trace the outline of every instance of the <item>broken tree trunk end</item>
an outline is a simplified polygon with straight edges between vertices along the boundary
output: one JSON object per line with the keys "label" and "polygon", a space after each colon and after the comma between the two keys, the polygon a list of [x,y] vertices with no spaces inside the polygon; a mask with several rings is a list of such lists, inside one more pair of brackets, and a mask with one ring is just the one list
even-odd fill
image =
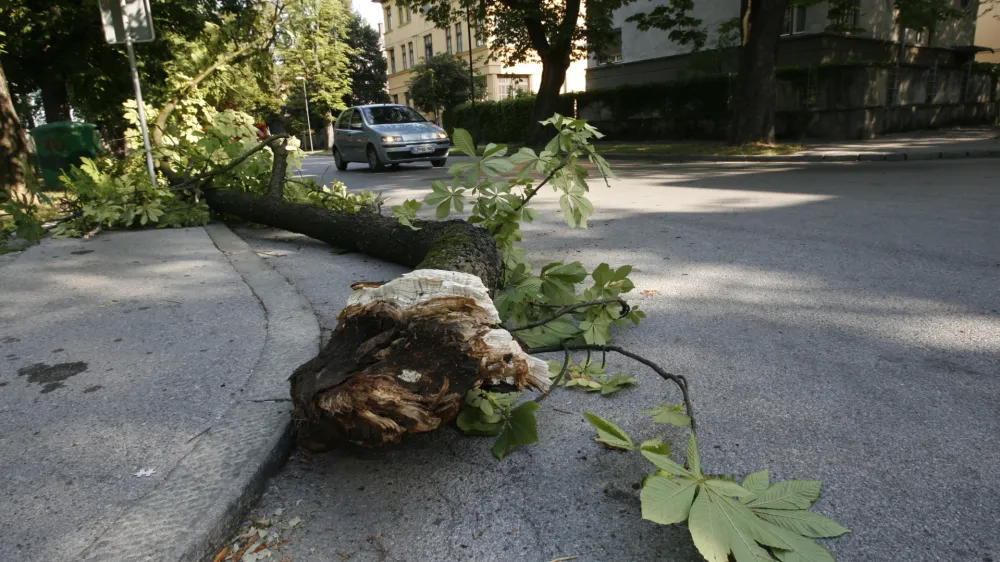
{"label": "broken tree trunk end", "polygon": [[512,390],[532,388],[546,392],[550,384],[547,363],[525,353],[506,330],[496,328],[501,323],[486,286],[474,275],[452,271],[419,269],[378,287],[360,282],[338,318],[338,328],[319,356],[298,368],[291,378],[291,391],[300,445],[315,451],[326,450],[342,441],[370,447],[397,442],[406,434],[430,431],[453,420],[459,412],[466,392],[476,387]]}

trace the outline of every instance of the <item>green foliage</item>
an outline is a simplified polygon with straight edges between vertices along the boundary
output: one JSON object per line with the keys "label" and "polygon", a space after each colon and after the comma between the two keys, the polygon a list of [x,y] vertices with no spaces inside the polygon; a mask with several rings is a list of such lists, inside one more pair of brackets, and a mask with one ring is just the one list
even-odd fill
{"label": "green foliage", "polygon": [[291,114],[302,115],[304,108],[302,85],[296,77],[305,77],[311,111],[332,116],[336,112],[346,108],[345,97],[351,95],[351,57],[355,54],[348,40],[348,31],[352,16],[349,6],[340,0],[318,0],[308,1],[298,0],[285,3],[282,24],[279,28],[277,54],[282,64],[276,68],[283,90],[288,96],[286,102]]}
{"label": "green foliage", "polygon": [[457,424],[467,435],[496,436],[497,439],[492,449],[493,454],[500,460],[515,450],[538,441],[537,422],[534,414],[540,407],[535,401],[527,401],[517,406],[513,406],[521,393],[495,393],[477,389],[467,392],[462,409],[457,418]]}
{"label": "green foliage", "polygon": [[894,5],[897,11],[896,21],[904,28],[916,30],[927,29],[933,29],[939,25],[948,21],[960,19],[966,17],[975,17],[975,13],[955,6],[950,0],[894,0]]}
{"label": "green foliage", "polygon": [[446,53],[439,53],[413,67],[410,79],[407,84],[410,96],[417,107],[425,111],[437,113],[442,107],[454,107],[468,101],[471,93],[472,79],[467,66],[459,56]]}
{"label": "green foliage", "polygon": [[350,24],[347,33],[347,43],[354,53],[349,60],[351,92],[343,101],[346,106],[388,102],[387,83],[387,63],[381,47],[379,33],[368,24],[358,13],[354,12],[351,16]]}
{"label": "green foliage", "polygon": [[57,225],[52,231],[53,237],[79,237],[97,228],[135,228],[155,225],[159,227],[181,227],[203,225],[209,221],[208,206],[203,202],[194,202],[163,187],[152,188],[141,155],[119,162],[109,156],[96,159],[83,158],[80,166],[73,166],[59,178],[67,189],[62,204],[71,211],[71,218]]}
{"label": "green foliage", "polygon": [[335,180],[329,185],[320,185],[314,180],[309,179],[305,180],[289,180],[286,184],[284,190],[285,199],[295,203],[305,204],[343,212],[355,213],[360,212],[379,212],[382,202],[378,195],[368,190],[363,190],[357,194],[348,191],[345,183]]}
{"label": "green foliage", "polygon": [[[771,484],[767,470],[750,474],[739,484],[732,477],[707,475],[703,471],[694,431],[689,435],[686,451],[686,464],[682,465],[669,457],[669,448],[658,439],[650,440],[637,447],[626,431],[609,420],[587,413],[586,418],[597,431],[597,441],[611,448],[637,451],[658,469],[644,479],[640,495],[642,518],[664,525],[686,522],[694,544],[708,562],[728,562],[731,556],[737,562],[757,562],[777,559],[782,562],[801,561],[834,561],[832,555],[811,539],[839,536],[850,531],[833,521],[807,509],[819,498],[821,482],[810,480],[791,480]],[[647,411],[656,422],[682,426],[679,407],[664,404]]]}
{"label": "green foliage", "polygon": [[[594,362],[588,358],[575,365],[571,360],[566,366],[566,371],[560,384],[567,388],[577,388],[588,392],[599,393],[604,396],[610,396],[627,387],[639,384],[635,378],[620,371],[614,375],[606,374],[606,364]],[[550,359],[549,364],[551,377],[557,378],[563,369],[563,362]]]}
{"label": "green foliage", "polygon": [[703,47],[707,39],[707,32],[702,26],[702,20],[691,16],[690,12],[694,7],[694,0],[671,0],[667,3],[658,5],[648,12],[640,12],[627,18],[626,22],[635,23],[640,31],[648,31],[652,29],[667,32],[667,37],[670,41],[680,45],[691,45],[694,50],[698,50]]}
{"label": "green foliage", "polygon": [[[475,138],[484,143],[526,143],[533,119],[533,108],[536,99],[532,96],[522,96],[499,101],[488,101],[476,102],[475,107],[468,103],[450,107],[443,113],[443,127],[450,132],[457,129],[465,129]],[[557,111],[562,114],[573,114],[572,99],[564,96]]]}

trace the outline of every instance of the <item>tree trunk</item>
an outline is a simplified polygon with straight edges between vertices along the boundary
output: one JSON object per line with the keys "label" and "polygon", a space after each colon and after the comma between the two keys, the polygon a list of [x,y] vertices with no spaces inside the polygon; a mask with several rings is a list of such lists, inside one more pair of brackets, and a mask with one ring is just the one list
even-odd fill
{"label": "tree trunk", "polygon": [[334,123],[335,119],[331,111],[327,111],[324,115],[325,119],[326,149],[327,152],[331,152],[333,147],[334,139]]}
{"label": "tree trunk", "polygon": [[753,142],[774,143],[775,137],[776,78],[775,73],[777,54],[783,19],[788,0],[743,0],[741,19],[743,23],[743,44],[739,53],[738,71],[733,99],[732,116],[729,139],[730,144],[739,145]]}
{"label": "tree trunk", "polygon": [[319,452],[344,441],[369,447],[398,442],[405,434],[431,431],[452,420],[459,414],[465,394],[474,387],[520,390],[531,387],[547,392],[550,384],[547,363],[524,353],[506,330],[495,328],[500,319],[485,286],[473,275],[440,270],[420,269],[383,285],[357,284],[346,308],[338,315],[338,326],[329,343],[316,358],[298,368],[291,378],[291,392],[300,445]]}
{"label": "tree trunk", "polygon": [[554,52],[543,58],[543,66],[541,78],[533,109],[533,120],[532,129],[529,136],[530,143],[534,145],[542,145],[550,136],[538,122],[549,118],[559,109],[561,91],[570,62],[569,50]]}
{"label": "tree trunk", "polygon": [[65,82],[58,77],[54,77],[42,84],[41,92],[46,123],[53,123],[61,121],[69,121],[71,117],[70,112],[70,107],[67,88]]}
{"label": "tree trunk", "polygon": [[2,67],[0,67],[0,176],[3,186],[3,195],[22,200],[30,195],[25,184],[25,167],[27,155],[27,141],[16,112]]}
{"label": "tree trunk", "polygon": [[206,190],[206,199],[211,208],[217,212],[233,215],[249,221],[303,234],[337,247],[360,251],[371,256],[418,269],[440,269],[473,274],[479,277],[491,293],[499,288],[503,279],[502,257],[493,240],[484,229],[460,220],[442,221],[413,221],[420,230],[413,230],[401,224],[394,218],[371,212],[349,213],[292,203],[275,198],[266,198],[232,190],[211,190]]}
{"label": "tree trunk", "polygon": [[407,434],[430,431],[456,418],[466,392],[475,387],[518,389],[529,387],[548,390],[548,365],[525,354],[506,330],[496,329],[500,319],[490,297],[502,281],[502,256],[486,230],[463,221],[414,221],[419,230],[412,230],[390,217],[371,212],[347,213],[287,202],[273,189],[272,196],[261,197],[234,190],[206,190],[206,200],[214,211],[307,235],[330,244],[416,268],[414,272],[386,284],[361,282],[338,318],[338,327],[318,357],[299,367],[291,377],[291,392],[300,445],[319,452],[344,441],[369,447],[398,442]]}

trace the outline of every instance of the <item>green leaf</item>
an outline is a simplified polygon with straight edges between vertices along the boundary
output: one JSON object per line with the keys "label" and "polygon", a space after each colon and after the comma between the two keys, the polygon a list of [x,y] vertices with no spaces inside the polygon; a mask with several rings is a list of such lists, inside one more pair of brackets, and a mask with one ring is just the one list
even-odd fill
{"label": "green leaf", "polygon": [[650,409],[641,411],[640,413],[651,415],[654,422],[661,424],[668,424],[680,427],[685,427],[690,425],[690,417],[685,414],[683,406],[679,405],[665,403],[656,405]]}
{"label": "green leaf", "polygon": [[500,434],[503,428],[502,423],[487,423],[482,421],[479,408],[463,407],[456,419],[457,426],[467,435],[495,436]]}
{"label": "green leaf", "polygon": [[704,488],[700,488],[696,498],[691,506],[688,521],[688,527],[694,544],[702,556],[709,562],[729,562],[730,542],[729,525],[721,508],[709,499],[709,494]]}
{"label": "green leaf", "polygon": [[747,476],[742,483],[742,486],[752,493],[757,494],[764,493],[770,485],[768,469],[752,473]]}
{"label": "green leaf", "polygon": [[775,534],[788,544],[788,548],[774,549],[775,556],[782,562],[835,562],[835,558],[824,548],[813,541],[780,527],[763,522],[769,525]]}
{"label": "green leaf", "polygon": [[407,200],[401,205],[393,206],[392,209],[393,216],[401,223],[409,227],[414,230],[419,230],[420,228],[413,225],[411,221],[416,219],[416,213],[423,205],[421,202],[413,200]]}
{"label": "green leaf", "polygon": [[456,149],[470,157],[477,158],[475,144],[471,135],[467,130],[460,128],[455,128],[452,137]]}
{"label": "green leaf", "polygon": [[727,480],[712,478],[705,480],[705,485],[709,487],[712,491],[720,494],[739,498],[750,495],[750,492],[737,483]]}
{"label": "green leaf", "polygon": [[741,553],[751,555],[747,560],[761,559],[766,560],[772,559],[765,554],[763,558],[756,558],[763,552],[755,543],[760,543],[771,547],[787,549],[791,546],[774,532],[772,525],[758,518],[742,503],[723,494],[717,494],[710,487],[707,490],[713,503],[720,506],[730,526],[730,541],[734,555],[738,561],[742,561]]}
{"label": "green leaf", "polygon": [[699,481],[691,478],[671,478],[659,475],[651,475],[645,479],[640,493],[642,518],[657,523],[667,525],[681,522],[687,520]]}
{"label": "green leaf", "polygon": [[636,378],[620,373],[605,380],[601,381],[601,395],[608,396],[614,394],[626,387],[637,385]]}
{"label": "green leaf", "polygon": [[702,476],[699,453],[695,436],[693,432],[692,432],[689,437],[686,450],[687,459],[686,460],[687,464],[690,468],[691,472],[697,476]]}
{"label": "green leaf", "polygon": [[760,508],[752,508],[753,512],[759,517],[780,527],[807,537],[826,538],[839,536],[850,531],[832,520],[819,514],[804,510],[791,510]]}
{"label": "green leaf", "polygon": [[670,450],[669,444],[663,442],[662,438],[655,438],[644,441],[640,446],[641,451],[648,451],[652,453],[665,456],[669,454]]}
{"label": "green leaf", "polygon": [[527,401],[513,409],[504,424],[503,430],[492,448],[493,454],[500,460],[518,448],[538,441],[537,424],[535,413],[541,407],[534,401]]}
{"label": "green leaf", "polygon": [[507,146],[503,144],[498,144],[490,143],[484,148],[483,159],[488,158],[500,152],[499,156],[504,156],[507,150]]}
{"label": "green leaf", "polygon": [[790,480],[777,483],[746,505],[753,508],[790,509],[807,509],[819,497],[822,481],[810,480]]}
{"label": "green leaf", "polygon": [[670,474],[678,476],[695,478],[694,474],[668,457],[666,452],[662,453],[658,450],[650,450],[644,449],[640,452],[646,459],[662,470]]}
{"label": "green leaf", "polygon": [[598,430],[598,436],[595,440],[610,447],[627,450],[635,450],[636,448],[630,436],[622,428],[610,421],[588,412],[584,413],[586,419]]}

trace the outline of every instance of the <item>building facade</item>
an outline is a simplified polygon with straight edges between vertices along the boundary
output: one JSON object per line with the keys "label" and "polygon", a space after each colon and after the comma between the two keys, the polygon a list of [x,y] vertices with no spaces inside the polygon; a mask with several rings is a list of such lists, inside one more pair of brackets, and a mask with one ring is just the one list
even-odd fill
{"label": "building facade", "polygon": [[[408,85],[413,67],[433,55],[451,53],[470,63],[477,73],[485,78],[486,98],[490,100],[500,100],[517,95],[518,91],[536,93],[540,84],[542,63],[522,63],[508,67],[493,59],[485,37],[478,33],[474,21],[458,21],[444,28],[438,28],[421,13],[385,0],[372,0],[382,6],[382,32],[383,46],[388,63],[388,94],[393,103],[411,104]],[[587,61],[583,60],[573,63],[568,71],[563,88],[566,92],[584,90],[586,82],[585,76]]]}
{"label": "building facade", "polygon": [[[899,51],[899,32],[892,3],[885,0],[856,0],[855,6],[832,14],[830,2],[789,6],[785,16],[784,31],[779,49],[779,66],[803,66],[843,62],[881,62],[896,61]],[[734,72],[736,67],[735,48],[719,53],[710,68],[693,68],[691,48],[667,40],[665,32],[656,30],[640,31],[635,24],[625,21],[632,15],[650,10],[657,5],[666,5],[670,0],[630,3],[615,13],[614,22],[620,33],[620,43],[598,57],[593,55],[588,60],[587,89],[607,88],[622,85],[675,80],[693,72]],[[934,32],[908,30],[905,37],[904,61],[910,64],[951,67],[963,64],[975,55],[977,0],[953,0],[956,6],[969,12],[969,18],[942,23]],[[701,19],[708,33],[707,49],[719,45],[719,25],[739,17],[740,0],[697,1],[691,15]],[[852,29],[848,32],[834,30]]]}
{"label": "building facade", "polygon": [[989,10],[985,10],[979,18],[976,27],[976,45],[991,49],[992,51],[982,51],[977,54],[976,60],[981,62],[994,63],[1000,63],[1000,6],[995,5]]}

